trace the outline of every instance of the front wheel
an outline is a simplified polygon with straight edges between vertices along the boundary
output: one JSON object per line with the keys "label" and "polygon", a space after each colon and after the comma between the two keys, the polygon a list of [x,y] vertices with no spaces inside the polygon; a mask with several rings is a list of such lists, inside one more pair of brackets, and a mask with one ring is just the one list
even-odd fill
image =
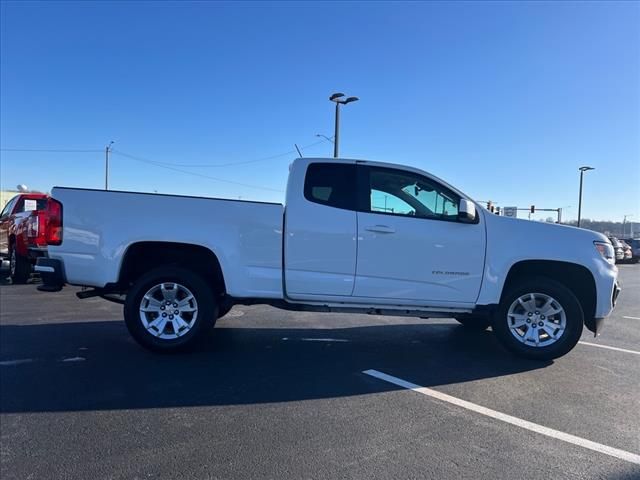
{"label": "front wheel", "polygon": [[563,356],[575,346],[581,337],[584,321],[584,314],[580,303],[572,291],[563,285],[549,278],[539,277],[518,284],[504,295],[497,309],[492,325],[494,331],[503,345],[517,355],[538,360],[549,360]]}
{"label": "front wheel", "polygon": [[130,333],[138,343],[151,350],[161,352],[170,352],[184,350],[192,346],[201,334],[214,324],[218,314],[218,309],[211,286],[198,274],[178,267],[160,267],[140,277],[134,284],[127,294],[124,309],[125,322]]}

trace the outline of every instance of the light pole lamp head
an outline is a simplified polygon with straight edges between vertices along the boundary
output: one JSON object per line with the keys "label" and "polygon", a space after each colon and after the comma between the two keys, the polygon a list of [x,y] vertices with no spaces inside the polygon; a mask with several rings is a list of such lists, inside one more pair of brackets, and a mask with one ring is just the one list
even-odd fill
{"label": "light pole lamp head", "polygon": [[579,171],[584,172],[591,170],[595,170],[595,168],[593,167],[587,166],[583,166],[579,168]]}
{"label": "light pole lamp head", "polygon": [[333,93],[329,98],[330,101],[339,102],[339,99],[345,96],[344,95],[343,93]]}
{"label": "light pole lamp head", "polygon": [[357,97],[349,97],[341,103],[346,104],[357,101],[360,99]]}

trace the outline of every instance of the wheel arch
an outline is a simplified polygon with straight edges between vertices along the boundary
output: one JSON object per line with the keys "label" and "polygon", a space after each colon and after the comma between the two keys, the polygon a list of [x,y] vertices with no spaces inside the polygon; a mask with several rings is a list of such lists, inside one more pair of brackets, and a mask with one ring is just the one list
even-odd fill
{"label": "wheel arch", "polygon": [[209,282],[217,293],[222,294],[226,293],[226,285],[224,275],[218,258],[212,250],[201,245],[178,242],[152,241],[140,241],[129,245],[123,255],[118,276],[118,285],[127,289],[135,280],[148,271],[161,266],[176,265],[196,272]]}
{"label": "wheel arch", "polygon": [[592,273],[584,266],[569,262],[550,260],[523,260],[512,265],[504,282],[500,298],[501,300],[521,280],[535,276],[548,277],[564,285],[576,296],[582,308],[586,327],[591,331],[595,331],[595,313],[597,297],[596,283]]}

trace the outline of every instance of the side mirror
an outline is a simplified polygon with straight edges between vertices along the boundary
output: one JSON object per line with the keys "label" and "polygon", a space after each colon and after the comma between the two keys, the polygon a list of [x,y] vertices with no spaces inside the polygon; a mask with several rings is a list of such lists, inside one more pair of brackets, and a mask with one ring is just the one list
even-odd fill
{"label": "side mirror", "polygon": [[458,221],[465,223],[475,223],[477,214],[476,211],[475,204],[469,200],[463,198],[460,200],[458,208]]}

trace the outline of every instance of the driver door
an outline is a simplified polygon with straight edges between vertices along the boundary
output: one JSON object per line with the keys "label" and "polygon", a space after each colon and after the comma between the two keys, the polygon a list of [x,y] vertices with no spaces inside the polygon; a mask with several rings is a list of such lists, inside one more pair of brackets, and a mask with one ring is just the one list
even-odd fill
{"label": "driver door", "polygon": [[362,205],[357,214],[358,234],[357,266],[353,296],[364,300],[374,298],[429,305],[475,302],[479,292],[483,271],[485,247],[485,234],[481,219],[476,224],[462,223],[457,220],[459,196],[434,180],[413,172],[390,168],[361,166],[360,180]]}

